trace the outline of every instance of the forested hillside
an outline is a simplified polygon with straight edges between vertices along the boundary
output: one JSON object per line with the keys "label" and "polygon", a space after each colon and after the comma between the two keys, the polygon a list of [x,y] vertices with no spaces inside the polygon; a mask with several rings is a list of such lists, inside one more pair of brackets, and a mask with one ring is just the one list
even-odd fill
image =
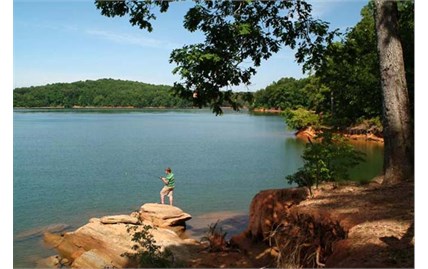
{"label": "forested hillside", "polygon": [[[177,108],[187,108],[195,106],[191,97],[188,99],[181,98],[175,95],[170,86],[164,85],[154,85],[133,81],[109,79],[93,80],[79,81],[71,83],[55,83],[42,86],[17,88],[13,92],[14,107],[25,107],[29,108],[46,107],[62,107],[66,108],[79,107],[133,107],[137,108],[154,107]],[[253,98],[253,94],[249,92],[233,92],[230,97],[241,107],[248,107]],[[222,106],[230,106],[229,102],[223,101]]]}
{"label": "forested hillside", "polygon": [[171,87],[164,85],[155,85],[132,81],[117,80],[111,79],[102,79],[98,80],[89,80],[70,83],[60,83],[50,84],[43,86],[20,88],[14,89],[14,107],[61,107],[70,108],[74,106],[89,107],[126,107],[130,106],[138,108],[147,107],[179,107],[179,108],[192,106],[191,102],[185,100],[175,96],[170,92]]}

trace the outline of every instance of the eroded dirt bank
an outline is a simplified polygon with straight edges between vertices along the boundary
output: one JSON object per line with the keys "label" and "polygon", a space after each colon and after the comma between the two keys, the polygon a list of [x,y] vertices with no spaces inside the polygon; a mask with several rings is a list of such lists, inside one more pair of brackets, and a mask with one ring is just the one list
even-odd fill
{"label": "eroded dirt bank", "polygon": [[[348,139],[353,142],[365,142],[363,143],[371,142],[384,145],[384,141],[383,137],[379,131],[375,131],[371,130],[367,127],[363,128],[347,128],[346,130],[338,131],[334,131],[334,133],[342,135]],[[319,132],[315,130],[311,127],[308,127],[303,129],[296,132],[295,134],[298,139],[304,139],[305,141],[309,138],[310,139],[315,139]]]}
{"label": "eroded dirt bank", "polygon": [[250,209],[249,225],[246,230],[231,240],[232,250],[219,253],[201,253],[197,262],[190,265],[194,267],[284,267],[291,266],[341,268],[369,268],[414,267],[414,182],[403,182],[395,185],[385,186],[374,183],[363,186],[353,184],[343,185],[336,187],[331,184],[324,185],[317,190],[314,197],[309,197],[306,189],[283,189],[262,191],[254,197]]}

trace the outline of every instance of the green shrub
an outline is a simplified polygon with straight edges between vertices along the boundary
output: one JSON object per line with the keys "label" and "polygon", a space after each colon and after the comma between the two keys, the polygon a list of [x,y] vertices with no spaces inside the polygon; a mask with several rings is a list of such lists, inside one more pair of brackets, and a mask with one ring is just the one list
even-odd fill
{"label": "green shrub", "polygon": [[148,230],[153,229],[151,225],[144,225],[142,231],[136,231],[139,226],[134,225],[127,228],[129,234],[133,229],[133,236],[132,241],[137,243],[131,248],[137,252],[133,253],[125,252],[120,256],[125,256],[137,264],[139,268],[162,268],[173,267],[174,261],[174,257],[171,251],[166,250],[163,252],[160,251],[160,246],[156,245],[156,242],[153,236]]}
{"label": "green shrub", "polygon": [[288,127],[292,129],[300,130],[308,126],[313,126],[317,129],[319,127],[320,123],[319,117],[314,111],[310,111],[303,108],[299,108],[294,110],[290,109],[285,110],[283,114],[284,117]]}
{"label": "green shrub", "polygon": [[302,157],[304,161],[304,166],[299,169],[296,173],[288,176],[286,178],[289,184],[295,183],[300,187],[307,187],[312,195],[311,187],[315,184],[318,188],[318,183],[329,181],[333,181],[337,182],[341,180],[349,180],[348,170],[360,163],[363,159],[364,153],[356,150],[353,147],[344,137],[337,135],[333,135],[328,132],[324,132],[317,137],[322,141],[318,143],[311,142],[307,144]]}

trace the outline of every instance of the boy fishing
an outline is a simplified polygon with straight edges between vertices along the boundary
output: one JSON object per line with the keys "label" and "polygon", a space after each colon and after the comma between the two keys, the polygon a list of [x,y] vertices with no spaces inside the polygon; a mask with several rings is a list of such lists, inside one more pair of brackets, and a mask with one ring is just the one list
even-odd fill
{"label": "boy fishing", "polygon": [[164,198],[167,195],[169,197],[169,201],[171,206],[173,205],[173,191],[175,186],[175,182],[174,175],[169,167],[165,169],[166,177],[160,177],[162,181],[163,181],[165,185],[160,192],[161,205],[165,203]]}

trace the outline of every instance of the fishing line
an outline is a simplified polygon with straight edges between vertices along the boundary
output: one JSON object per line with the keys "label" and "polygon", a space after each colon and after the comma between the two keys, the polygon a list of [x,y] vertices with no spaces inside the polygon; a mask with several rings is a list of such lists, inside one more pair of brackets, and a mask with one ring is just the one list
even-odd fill
{"label": "fishing line", "polygon": [[161,176],[156,175],[149,173],[145,172],[141,172],[141,174],[144,174],[151,177],[161,178]]}

